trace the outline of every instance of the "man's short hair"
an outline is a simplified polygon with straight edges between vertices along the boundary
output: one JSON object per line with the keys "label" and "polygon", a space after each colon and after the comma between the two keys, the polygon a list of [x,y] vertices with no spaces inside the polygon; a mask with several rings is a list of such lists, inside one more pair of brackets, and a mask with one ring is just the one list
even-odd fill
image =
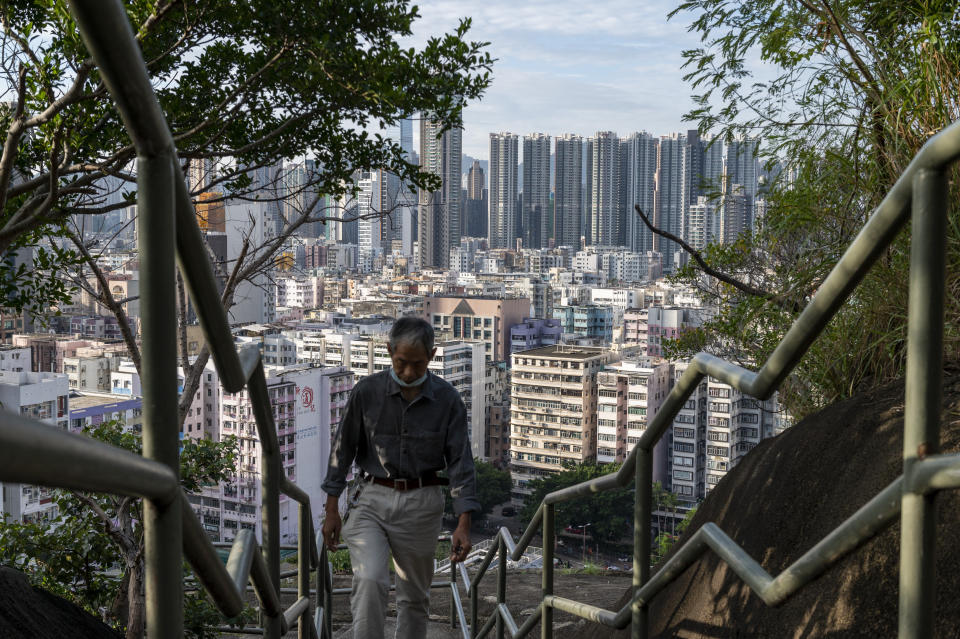
{"label": "man's short hair", "polygon": [[430,323],[420,317],[408,316],[396,320],[389,333],[389,342],[391,349],[396,349],[397,344],[402,342],[406,344],[423,346],[427,355],[433,351],[435,338],[434,330]]}

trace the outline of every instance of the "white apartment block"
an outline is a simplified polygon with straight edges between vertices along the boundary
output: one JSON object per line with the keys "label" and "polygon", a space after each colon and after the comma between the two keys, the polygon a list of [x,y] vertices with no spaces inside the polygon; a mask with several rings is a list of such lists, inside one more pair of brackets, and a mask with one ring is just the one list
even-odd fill
{"label": "white apartment block", "polygon": [[119,368],[122,354],[116,350],[110,351],[100,348],[83,347],[77,350],[76,356],[63,358],[63,371],[68,377],[70,388],[76,390],[110,392],[112,385],[111,373]]}
{"label": "white apartment block", "polygon": [[317,278],[304,278],[280,277],[275,280],[276,296],[276,304],[278,308],[299,308],[310,309],[319,305],[317,297]]}
{"label": "white apartment block", "polygon": [[267,366],[288,366],[298,363],[297,345],[294,339],[282,334],[267,334],[258,336],[242,336],[237,338],[237,342],[241,344],[253,343],[259,346],[263,363]]}
{"label": "white apartment block", "polygon": [[513,484],[512,496],[516,502],[529,493],[527,485],[529,481],[560,472],[567,463],[577,464],[596,459],[597,375],[615,356],[604,348],[554,345],[515,353],[511,356],[512,368],[511,401],[511,438],[510,467]]}
{"label": "white apartment block", "polygon": [[111,371],[110,380],[111,387],[110,392],[115,395],[142,396],[142,390],[141,383],[134,364],[129,360],[122,360],[117,370]]}
{"label": "white apartment block", "polygon": [[31,371],[31,349],[28,347],[4,345],[0,347],[0,371],[19,372],[27,372]]}
{"label": "white apartment block", "polygon": [[[353,382],[352,376],[343,368],[322,368],[306,365],[284,367],[268,367],[266,371],[268,392],[273,409],[283,470],[286,476],[308,494],[314,504],[321,504],[326,498],[320,487],[328,464],[331,430],[341,417]],[[260,512],[261,450],[252,404],[246,390],[235,393],[225,393],[220,389],[220,436],[234,435],[239,439],[240,449],[237,473],[233,479],[222,484],[219,488],[191,498],[194,507],[199,513],[209,534],[224,541],[231,541],[240,529],[250,529],[260,534]],[[297,502],[281,496],[280,533],[282,543],[291,543],[297,539]],[[321,509],[313,511],[315,525],[319,530]]]}
{"label": "white apartment block", "polygon": [[[66,375],[59,373],[43,373],[0,371],[0,404],[5,411],[36,420],[67,430],[69,422],[69,383]],[[4,519],[26,522],[47,521],[57,516],[56,507],[52,501],[51,490],[45,487],[15,483],[0,483],[0,510]]]}
{"label": "white apartment block", "polygon": [[[788,422],[780,410],[776,397],[763,401],[744,395],[727,384],[710,377],[704,379],[674,420],[672,431],[673,438],[671,468],[671,490],[684,500],[693,501],[704,498],[737,462],[763,439],[771,437],[783,430]],[[674,363],[673,368],[673,379],[678,380],[686,370],[688,363]]]}
{"label": "white apartment block", "polygon": [[429,370],[451,384],[460,394],[466,406],[468,426],[472,452],[475,459],[486,460],[485,440],[486,396],[485,392],[486,360],[484,343],[478,342],[450,341],[437,343],[435,355],[429,365]]}

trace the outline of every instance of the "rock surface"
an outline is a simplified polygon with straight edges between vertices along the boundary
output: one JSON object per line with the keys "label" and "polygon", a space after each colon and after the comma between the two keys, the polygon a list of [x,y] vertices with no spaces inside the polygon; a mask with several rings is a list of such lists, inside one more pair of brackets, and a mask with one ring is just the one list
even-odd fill
{"label": "rock surface", "polygon": [[0,636],[4,639],[61,639],[68,638],[99,639],[118,639],[120,635],[84,610],[65,600],[38,588],[31,587],[24,575],[18,571],[5,567],[0,567]]}
{"label": "rock surface", "polygon": [[[776,438],[763,442],[721,481],[699,509],[686,535],[712,520],[775,577],[902,473],[904,385],[897,382],[840,402],[802,421]],[[871,639],[897,636],[898,602],[899,518],[891,526],[809,584],[779,608],[769,608],[712,552],[704,556],[654,599],[650,609],[651,637],[703,639],[763,638],[782,639]],[[935,638],[956,638],[960,630],[960,493],[946,490],[938,498],[938,523],[936,539],[938,596],[935,618]],[[954,372],[945,380],[941,442],[943,452],[960,452],[960,377]],[[582,636],[605,639],[629,637],[629,629],[616,632],[594,626]],[[610,609],[620,609],[630,599],[627,591]]]}

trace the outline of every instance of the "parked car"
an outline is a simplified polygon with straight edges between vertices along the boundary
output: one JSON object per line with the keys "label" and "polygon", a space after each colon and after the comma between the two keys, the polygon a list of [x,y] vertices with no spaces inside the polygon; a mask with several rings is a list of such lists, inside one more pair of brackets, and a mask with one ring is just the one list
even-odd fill
{"label": "parked car", "polygon": [[504,517],[512,517],[516,515],[516,509],[511,506],[506,506],[501,509],[501,515]]}

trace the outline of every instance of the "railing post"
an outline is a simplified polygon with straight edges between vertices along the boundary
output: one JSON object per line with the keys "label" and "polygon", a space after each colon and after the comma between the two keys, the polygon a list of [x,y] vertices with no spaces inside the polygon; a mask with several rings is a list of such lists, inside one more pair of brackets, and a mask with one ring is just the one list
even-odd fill
{"label": "railing post", "polygon": [[[311,553],[308,544],[312,543],[310,513],[308,507],[298,502],[299,517],[298,528],[298,600],[304,597],[310,597],[310,565]],[[310,628],[310,606],[299,619],[298,628],[298,639],[307,639],[311,637]]]}
{"label": "railing post", "polygon": [[[451,592],[449,609],[450,615],[450,628],[456,628],[456,604]],[[456,587],[457,582],[456,569],[455,563],[451,561],[450,564],[450,582],[453,587]]]}
{"label": "railing post", "polygon": [[[652,507],[652,455],[650,450],[640,449],[637,455],[635,477],[634,532],[633,572],[632,583],[635,594],[650,579],[651,541],[650,526]],[[632,623],[631,627],[633,639],[645,639],[649,636],[648,617],[648,607],[635,604],[632,607]]]}
{"label": "railing post", "polygon": [[[506,602],[507,559],[508,555],[505,541],[500,536],[498,548],[498,572],[497,599],[498,605]],[[497,610],[497,635],[498,639],[504,639],[505,623]]]}
{"label": "railing post", "polygon": [[[479,632],[480,629],[478,625],[479,615],[479,588],[475,577],[471,584],[470,589],[471,608],[470,617],[470,634],[471,638],[475,638]],[[488,547],[487,552],[492,551]]]}
{"label": "railing post", "polygon": [[[316,567],[316,610],[315,619],[319,620],[323,623],[323,627],[317,629],[321,639],[327,639],[324,630],[326,624],[325,617],[331,612],[325,608],[326,591],[324,574],[326,570],[327,560],[327,550],[325,544],[321,542],[319,536],[314,538],[314,543],[317,543],[319,549],[317,566]],[[321,611],[324,613],[322,616]]]}
{"label": "railing post", "polygon": [[[279,594],[280,583],[279,514],[279,490],[281,467],[278,451],[274,450],[270,453],[265,452],[261,455],[262,475],[262,499],[261,503],[263,552],[270,580]],[[281,633],[281,616],[271,617],[264,614],[263,618],[264,636],[268,639],[280,639]]]}
{"label": "railing post", "polygon": [[326,634],[328,639],[332,637],[332,593],[333,589],[332,574],[332,566],[330,562],[326,561],[323,567],[325,583],[325,601],[324,605],[326,612],[324,617]]}
{"label": "railing post", "polygon": [[[912,466],[925,457],[939,452],[941,400],[945,266],[947,180],[943,170],[920,169],[914,177],[908,319],[907,369],[904,427],[904,476],[909,477]],[[935,556],[935,492],[927,496],[907,492],[906,487],[902,499],[899,604],[899,639],[920,639],[933,636],[933,623],[936,599]]]}
{"label": "railing post", "polygon": [[552,630],[552,607],[543,606],[543,599],[548,595],[552,595],[554,578],[553,563],[554,554],[555,526],[554,518],[555,508],[554,504],[544,504],[543,524],[542,573],[542,595],[541,604],[542,608],[541,621],[541,639],[551,639],[553,635]]}
{"label": "railing post", "polygon": [[[176,313],[174,245],[175,231],[174,202],[174,174],[171,153],[152,156],[138,155],[138,241],[141,263],[142,374],[144,422],[143,437],[143,456],[164,463],[179,475],[178,395],[176,363]],[[156,637],[181,637],[183,633],[182,582],[182,534],[181,505],[178,499],[162,507],[150,500],[144,500],[144,519],[146,620],[147,634]]]}

